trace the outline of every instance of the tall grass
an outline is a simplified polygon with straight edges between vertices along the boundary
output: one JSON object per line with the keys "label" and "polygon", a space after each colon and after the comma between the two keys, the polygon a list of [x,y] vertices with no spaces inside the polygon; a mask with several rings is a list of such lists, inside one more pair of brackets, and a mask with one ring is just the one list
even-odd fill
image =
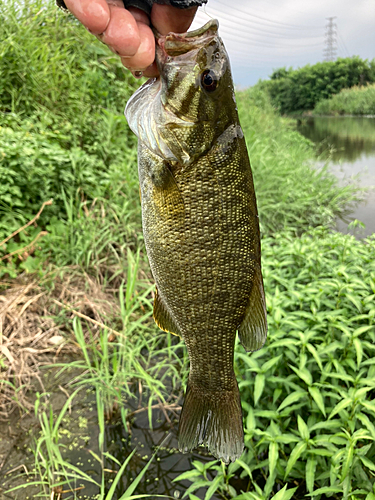
{"label": "tall grass", "polygon": [[329,172],[328,164],[323,168],[316,168],[317,160],[313,144],[294,130],[291,122],[277,115],[272,107],[267,94],[255,87],[239,93],[237,97],[240,117],[249,151],[254,178],[262,232],[266,234],[288,228],[299,233],[310,227],[321,225],[333,226],[336,217],[345,213],[350,205],[360,199],[360,194],[353,184],[339,188],[336,178]]}
{"label": "tall grass", "polygon": [[373,84],[365,86],[356,86],[349,89],[344,89],[329,99],[325,99],[318,102],[314,109],[314,114],[318,114],[333,115],[337,114],[366,115],[375,115],[375,85]]}

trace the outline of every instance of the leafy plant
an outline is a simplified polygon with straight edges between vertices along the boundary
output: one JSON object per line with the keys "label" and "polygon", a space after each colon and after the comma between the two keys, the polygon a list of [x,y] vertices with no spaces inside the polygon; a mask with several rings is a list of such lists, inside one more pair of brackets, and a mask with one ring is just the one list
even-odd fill
{"label": "leafy plant", "polygon": [[314,109],[314,114],[343,114],[364,115],[375,114],[375,85],[369,85],[365,86],[355,86],[349,89],[343,89],[337,94],[328,99],[323,99],[317,103]]}
{"label": "leafy plant", "polygon": [[269,80],[260,82],[260,86],[269,92],[273,105],[283,114],[299,112],[306,110],[312,110],[318,102],[340,92],[343,89],[375,82],[375,60],[369,62],[356,56],[349,58],[339,58],[335,61],[323,62],[305,66],[296,70],[283,68],[274,71]]}
{"label": "leafy plant", "polygon": [[238,345],[235,358],[244,413],[245,451],[241,458],[222,475],[212,463],[203,470],[198,464],[186,475],[207,489],[216,487],[224,491],[225,479],[236,471],[243,479],[248,478],[248,491],[237,497],[240,492],[229,491],[229,498],[250,498],[269,499],[282,486],[295,495],[290,486],[298,486],[299,495],[306,494],[314,497],[324,495],[339,499],[371,499],[375,483],[375,364],[374,360],[375,328],[375,241],[374,236],[362,242],[349,235],[331,234],[325,229],[317,228],[297,238],[288,233],[280,233],[274,238],[265,238],[262,243],[263,255],[263,270],[267,294],[269,333],[267,344],[260,350],[249,355]]}

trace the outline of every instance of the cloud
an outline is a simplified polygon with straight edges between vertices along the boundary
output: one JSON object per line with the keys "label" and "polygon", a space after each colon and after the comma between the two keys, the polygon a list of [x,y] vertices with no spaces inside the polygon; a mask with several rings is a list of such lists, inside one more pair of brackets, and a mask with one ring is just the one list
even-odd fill
{"label": "cloud", "polygon": [[271,74],[272,70],[279,67],[298,67],[307,64],[313,64],[324,59],[323,52],[325,40],[327,17],[337,16],[334,22],[337,26],[337,54],[340,58],[355,55],[370,59],[375,58],[375,0],[310,0],[302,4],[299,0],[254,0],[250,3],[246,0],[209,0],[208,4],[198,11],[193,28],[200,26],[211,17],[218,18],[220,25],[220,32],[229,53],[236,83],[242,86],[252,85],[259,79]]}

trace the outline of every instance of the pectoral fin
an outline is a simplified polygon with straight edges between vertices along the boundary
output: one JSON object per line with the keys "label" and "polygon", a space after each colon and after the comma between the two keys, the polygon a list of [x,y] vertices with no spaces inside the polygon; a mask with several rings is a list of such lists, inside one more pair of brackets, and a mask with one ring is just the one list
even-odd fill
{"label": "pectoral fin", "polygon": [[258,265],[255,273],[253,286],[242,323],[239,328],[239,332],[240,340],[246,351],[254,351],[260,349],[266,340],[267,334],[267,326],[266,307],[262,277],[260,268]]}
{"label": "pectoral fin", "polygon": [[153,316],[155,321],[159,328],[174,335],[181,337],[181,334],[178,327],[163,302],[156,288],[156,295],[154,300],[153,311]]}

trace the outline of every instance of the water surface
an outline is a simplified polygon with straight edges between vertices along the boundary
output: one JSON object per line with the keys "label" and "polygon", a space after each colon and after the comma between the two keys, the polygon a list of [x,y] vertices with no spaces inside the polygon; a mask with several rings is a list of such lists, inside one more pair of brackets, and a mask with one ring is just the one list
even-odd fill
{"label": "water surface", "polygon": [[[359,185],[365,187],[375,186],[375,118],[369,117],[312,117],[304,118],[298,121],[298,132],[319,145],[319,152],[329,154],[331,158],[331,171],[339,178],[341,185],[350,182],[355,182]],[[375,190],[371,189],[368,193],[364,202],[359,205],[355,209],[345,221],[339,220],[336,227],[343,232],[354,232],[348,228],[348,223],[356,219],[364,223],[367,228],[358,235],[363,236],[375,233]]]}

